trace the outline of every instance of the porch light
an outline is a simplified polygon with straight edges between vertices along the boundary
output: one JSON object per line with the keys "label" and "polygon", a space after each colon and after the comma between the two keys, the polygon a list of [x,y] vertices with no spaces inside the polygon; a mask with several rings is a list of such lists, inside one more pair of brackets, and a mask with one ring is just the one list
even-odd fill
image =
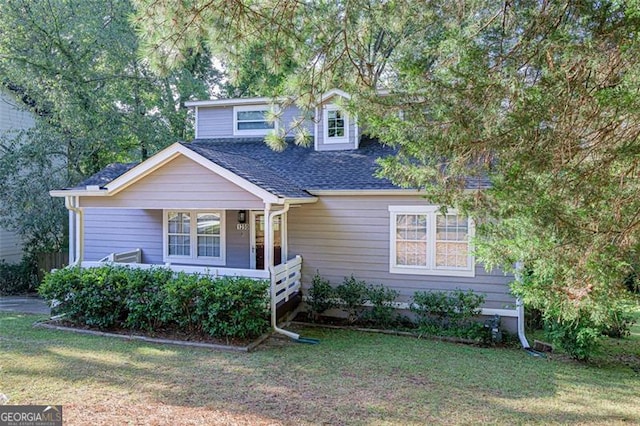
{"label": "porch light", "polygon": [[246,223],[246,218],[247,214],[246,210],[239,210],[238,213],[237,219],[238,223],[242,224]]}

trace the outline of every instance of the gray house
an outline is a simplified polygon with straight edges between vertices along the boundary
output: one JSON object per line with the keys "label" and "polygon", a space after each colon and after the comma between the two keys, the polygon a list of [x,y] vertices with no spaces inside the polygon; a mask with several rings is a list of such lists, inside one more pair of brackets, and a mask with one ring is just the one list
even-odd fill
{"label": "gray house", "polygon": [[188,143],[176,143],[139,164],[113,164],[76,187],[51,192],[51,196],[64,197],[71,216],[71,261],[89,267],[105,260],[127,259],[142,268],[163,264],[177,270],[222,275],[235,275],[271,279],[276,287],[274,303],[286,301],[302,287],[303,294],[316,271],[336,284],[352,274],[357,278],[397,289],[406,304],[416,290],[472,289],[487,296],[482,315],[500,315],[512,330],[523,315],[508,287],[513,278],[496,271],[488,272],[475,261],[470,241],[474,233],[473,221],[450,210],[444,215],[416,191],[399,188],[387,180],[376,177],[376,159],[393,154],[393,150],[361,135],[356,120],[339,107],[338,99],[349,95],[335,89],[319,99],[314,119],[304,123],[314,140],[308,149],[290,143],[282,153],[273,151],[264,144],[264,135],[280,126],[287,128],[300,112],[293,106],[283,111],[278,122],[267,121],[264,113],[272,107],[268,98],[232,99],[187,102],[196,111],[196,139]]}
{"label": "gray house", "polygon": [[[34,119],[30,112],[26,110],[24,105],[2,89],[0,89],[0,145],[5,141],[9,141],[15,138],[19,132],[34,126]],[[0,227],[0,261],[4,260],[9,263],[19,262],[22,257],[22,242],[19,236],[15,233],[7,230]]]}

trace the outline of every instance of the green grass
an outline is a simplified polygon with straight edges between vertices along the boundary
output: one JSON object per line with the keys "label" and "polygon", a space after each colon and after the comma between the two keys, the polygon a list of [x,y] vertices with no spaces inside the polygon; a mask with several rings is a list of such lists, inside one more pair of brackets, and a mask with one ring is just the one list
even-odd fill
{"label": "green grass", "polygon": [[640,370],[634,368],[640,360],[640,326],[634,328],[632,337],[606,351],[591,364],[579,364],[562,358],[536,359],[521,350],[483,348],[395,336],[313,328],[302,330],[304,335],[321,339],[320,345],[295,344],[280,338],[271,338],[255,352],[247,354],[215,352],[210,350],[158,345],[34,328],[32,324],[38,317],[23,315],[0,314],[0,392],[10,397],[9,404],[64,404],[65,424],[369,424],[593,424],[640,423]]}

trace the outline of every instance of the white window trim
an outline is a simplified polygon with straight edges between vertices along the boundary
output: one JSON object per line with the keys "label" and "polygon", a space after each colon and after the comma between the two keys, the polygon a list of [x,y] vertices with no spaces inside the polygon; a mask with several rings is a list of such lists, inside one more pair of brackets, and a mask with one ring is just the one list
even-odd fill
{"label": "white window trim", "polygon": [[[349,143],[349,130],[350,118],[348,114],[343,109],[338,106],[334,104],[330,104],[323,107],[323,128],[324,144],[344,144]],[[343,137],[328,137],[328,124],[329,116],[328,112],[337,110],[342,113],[345,127],[345,133]]]}
{"label": "white window trim", "polygon": [[[225,222],[226,211],[222,210],[200,210],[182,209],[179,208],[175,209],[163,209],[163,262],[196,265],[201,265],[222,266],[226,265],[226,238],[225,233],[226,229]],[[214,213],[220,215],[220,257],[211,257],[197,256],[197,213]],[[189,213],[191,217],[190,242],[190,256],[180,256],[172,255],[171,257],[168,253],[168,212],[180,212]]]}
{"label": "white window trim", "polygon": [[[427,275],[440,276],[465,277],[475,277],[475,259],[473,255],[473,248],[470,241],[469,244],[468,268],[462,269],[455,269],[439,267],[435,267],[436,222],[435,217],[439,212],[441,206],[389,206],[390,218],[390,234],[389,241],[390,245],[389,272],[397,274]],[[428,255],[427,266],[401,265],[396,264],[397,255],[396,240],[396,230],[397,216],[404,214],[423,214],[429,216],[427,220],[429,229],[428,235],[432,237],[427,239],[428,249]],[[469,219],[469,239],[471,240],[475,234],[475,226],[472,219]],[[456,209],[448,209],[447,214],[457,214]]]}
{"label": "white window trim", "polygon": [[274,123],[274,129],[250,129],[240,130],[237,128],[238,124],[237,116],[237,112],[248,111],[265,111],[269,112],[273,109],[267,105],[249,105],[245,106],[233,106],[233,135],[252,136],[263,136],[278,130],[278,119]]}

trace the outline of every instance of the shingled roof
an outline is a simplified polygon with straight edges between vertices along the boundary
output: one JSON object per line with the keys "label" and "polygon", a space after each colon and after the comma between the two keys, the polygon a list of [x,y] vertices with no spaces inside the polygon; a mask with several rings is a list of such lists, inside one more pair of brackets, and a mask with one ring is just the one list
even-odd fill
{"label": "shingled roof", "polygon": [[104,169],[86,179],[74,187],[69,189],[83,189],[87,186],[96,185],[102,187],[133,168],[140,163],[132,162],[134,163],[114,163],[107,165]]}
{"label": "shingled roof", "polygon": [[[299,147],[289,140],[284,151],[280,152],[274,151],[267,146],[262,138],[225,138],[223,139],[198,139],[182,145],[207,159],[275,195],[290,198],[303,198],[312,196],[308,193],[319,190],[378,190],[399,189],[388,180],[375,177],[378,167],[376,159],[394,154],[394,150],[372,140],[363,140],[359,149],[338,151],[316,151],[312,148]],[[126,164],[112,164],[79,184],[74,189],[82,189],[89,185],[98,185],[103,187],[137,165],[137,162]]]}
{"label": "shingled roof", "polygon": [[[275,152],[267,146],[262,138],[250,139],[223,139],[197,140],[183,145],[212,161],[241,175],[253,176],[259,171],[253,169],[253,164],[258,163],[276,175],[307,191],[322,190],[372,190],[397,189],[389,180],[375,177],[378,167],[376,159],[395,154],[392,149],[372,140],[363,140],[359,149],[335,151],[316,151],[312,148],[299,147],[290,141],[282,152]],[[233,155],[232,162],[222,163],[228,159],[229,154]]]}
{"label": "shingled roof", "polygon": [[[377,159],[395,155],[395,150],[376,141],[363,138],[358,149],[334,151],[316,151],[311,147],[299,147],[289,140],[283,152],[277,152],[270,149],[262,138],[222,138],[218,139],[196,139],[189,143],[181,142],[182,146],[192,151],[276,196],[287,198],[307,198],[317,191],[379,191],[401,189],[389,180],[377,176],[378,166]],[[140,163],[130,163],[124,164],[114,163],[70,189],[84,190],[88,185],[97,185],[103,187],[133,168]],[[469,178],[466,185],[470,189],[485,189],[491,186],[488,178]]]}

